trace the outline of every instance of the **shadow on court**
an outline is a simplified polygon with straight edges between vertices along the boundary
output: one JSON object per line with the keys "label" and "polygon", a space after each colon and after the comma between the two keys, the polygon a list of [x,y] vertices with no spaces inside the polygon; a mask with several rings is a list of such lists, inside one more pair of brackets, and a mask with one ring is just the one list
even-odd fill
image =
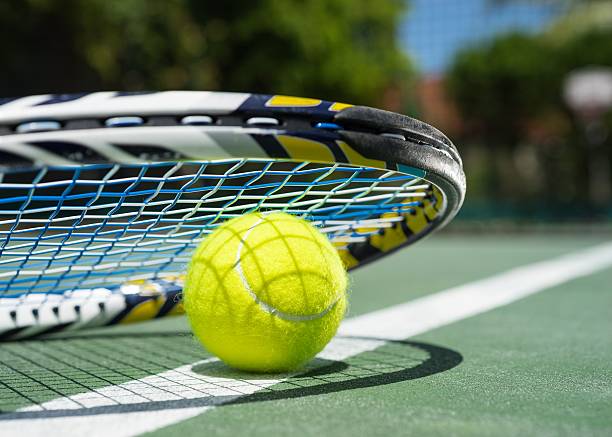
{"label": "shadow on court", "polygon": [[[390,340],[376,339],[386,343],[373,351],[368,351],[342,361],[331,361],[317,358],[311,362],[308,369],[303,373],[287,377],[280,382],[255,393],[224,402],[223,405],[237,404],[303,397],[356,389],[379,386],[426,377],[452,369],[461,363],[463,358],[460,353],[451,349],[431,344],[405,340]],[[196,365],[192,370],[197,373],[220,378],[234,378],[281,379],[284,375],[251,374],[231,369],[220,361]],[[349,339],[354,337],[343,337]]]}
{"label": "shadow on court", "polygon": [[[7,373],[2,382],[13,394],[2,400],[0,421],[19,418],[36,418],[117,413],[136,411],[159,411],[167,409],[228,405],[296,398],[379,386],[422,378],[450,370],[460,364],[463,359],[460,353],[449,348],[422,342],[349,337],[339,337],[348,345],[365,341],[380,342],[378,346],[338,361],[319,359],[312,360],[301,372],[289,374],[251,374],[235,370],[215,359],[202,360],[203,350],[192,337],[184,332],[174,333],[75,336],[71,339],[30,341],[6,344],[0,357],[6,366],[21,370]],[[117,392],[126,390],[136,397],[141,389],[140,400],[131,399],[128,403]],[[70,407],[59,407],[57,399],[68,399]],[[91,396],[95,396],[95,404],[81,402]],[[37,375],[45,374],[45,384],[41,384]]]}

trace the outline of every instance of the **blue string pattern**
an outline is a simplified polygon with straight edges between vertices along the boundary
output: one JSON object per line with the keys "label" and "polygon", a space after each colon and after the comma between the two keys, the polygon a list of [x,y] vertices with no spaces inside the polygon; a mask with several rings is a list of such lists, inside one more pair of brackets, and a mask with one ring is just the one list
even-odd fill
{"label": "blue string pattern", "polygon": [[0,181],[0,297],[22,296],[31,293],[56,293],[114,285],[137,279],[151,279],[184,272],[192,251],[203,238],[225,220],[253,211],[281,210],[310,220],[339,245],[363,241],[384,227],[388,227],[419,206],[430,184],[420,178],[392,171],[348,166],[246,159],[231,159],[222,161],[137,164],[101,164],[53,167],[48,166],[4,172]]}

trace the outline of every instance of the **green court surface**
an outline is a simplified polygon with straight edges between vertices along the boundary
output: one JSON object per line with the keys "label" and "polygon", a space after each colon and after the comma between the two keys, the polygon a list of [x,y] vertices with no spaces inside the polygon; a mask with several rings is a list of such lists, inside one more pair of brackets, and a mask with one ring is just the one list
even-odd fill
{"label": "green court surface", "polygon": [[[68,336],[60,339],[7,343],[0,345],[0,430],[23,429],[22,435],[31,435],[29,425],[54,418],[51,426],[70,427],[73,420],[84,417],[101,420],[107,415],[123,426],[124,436],[134,420],[145,421],[169,411],[179,411],[177,419],[147,428],[154,435],[263,435],[601,435],[612,436],[612,271],[610,267],[557,285],[507,305],[436,328],[405,340],[339,338],[348,347],[370,341],[375,343],[339,360],[321,356],[300,374],[262,376],[241,374],[211,360],[192,338],[183,317]],[[513,268],[552,259],[609,241],[611,237],[556,235],[457,236],[439,235],[353,273],[349,318],[363,315],[505,272]],[[181,411],[193,413],[179,417]]]}

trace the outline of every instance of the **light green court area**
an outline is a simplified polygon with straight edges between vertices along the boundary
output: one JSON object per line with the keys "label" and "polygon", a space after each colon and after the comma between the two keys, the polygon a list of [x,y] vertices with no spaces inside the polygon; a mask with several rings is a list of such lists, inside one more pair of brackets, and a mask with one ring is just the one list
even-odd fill
{"label": "light green court area", "polygon": [[[340,362],[315,361],[305,374],[293,376],[250,395],[224,398],[215,406],[190,419],[157,430],[153,435],[314,435],[612,435],[612,268],[562,284],[509,305],[435,329],[405,341],[389,342]],[[0,423],[22,408],[116,384],[120,385],[202,360],[208,357],[192,339],[184,319],[180,318],[105,330],[57,340],[2,344],[0,350]],[[602,243],[607,238],[560,235],[542,236],[464,236],[439,235],[353,273],[350,316],[363,314],[533,263]],[[216,364],[202,365],[196,370],[210,377],[243,377]],[[200,406],[204,403],[158,403],[156,408]],[[122,413],[121,406],[111,412]]]}

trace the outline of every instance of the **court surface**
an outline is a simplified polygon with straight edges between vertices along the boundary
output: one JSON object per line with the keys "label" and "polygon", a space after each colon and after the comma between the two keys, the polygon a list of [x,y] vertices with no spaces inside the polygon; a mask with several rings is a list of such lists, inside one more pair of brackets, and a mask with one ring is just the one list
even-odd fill
{"label": "court surface", "polygon": [[338,337],[304,372],[290,375],[250,375],[232,371],[208,356],[192,338],[183,317],[78,334],[58,339],[0,344],[0,435],[138,435],[149,431],[155,435],[248,435],[252,436],[289,435],[612,435],[612,237],[599,235],[445,235],[434,237],[353,273],[350,313]]}

